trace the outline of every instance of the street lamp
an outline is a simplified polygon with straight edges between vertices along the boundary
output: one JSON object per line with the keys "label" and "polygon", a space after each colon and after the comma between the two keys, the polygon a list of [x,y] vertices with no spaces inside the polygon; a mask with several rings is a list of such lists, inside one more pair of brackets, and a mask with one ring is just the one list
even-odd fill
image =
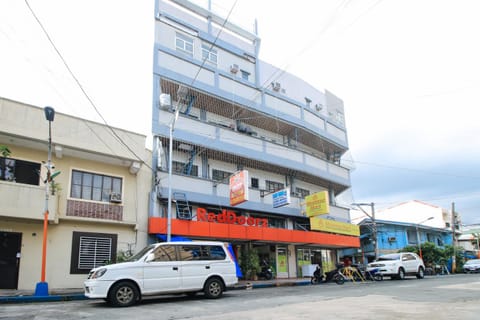
{"label": "street lamp", "polygon": [[47,170],[47,177],[45,181],[45,197],[44,218],[43,231],[42,252],[41,275],[41,282],[37,283],[35,291],[35,296],[48,296],[48,284],[45,280],[46,260],[47,241],[48,219],[49,211],[48,207],[49,195],[49,184],[51,180],[51,172],[52,168],[51,155],[52,151],[51,132],[51,122],[54,122],[55,110],[51,107],[48,106],[44,108],[45,117],[49,124],[48,151],[48,158],[47,162],[45,166]]}
{"label": "street lamp", "polygon": [[417,241],[419,249],[419,255],[422,260],[423,260],[422,250],[421,245],[421,241],[419,233],[419,228],[418,226],[423,223],[430,220],[434,219],[434,217],[430,217],[426,219],[421,221],[416,224],[416,229]]}
{"label": "street lamp", "polygon": [[[377,236],[378,238],[377,231],[377,226],[375,216],[375,211],[374,204],[373,202],[371,203],[352,203],[352,205],[354,205],[358,207],[365,215],[371,219],[372,223],[372,236],[374,243],[374,260],[377,260],[379,248],[378,250],[378,245]],[[363,206],[370,206],[371,208],[371,214],[367,213],[362,207]]]}

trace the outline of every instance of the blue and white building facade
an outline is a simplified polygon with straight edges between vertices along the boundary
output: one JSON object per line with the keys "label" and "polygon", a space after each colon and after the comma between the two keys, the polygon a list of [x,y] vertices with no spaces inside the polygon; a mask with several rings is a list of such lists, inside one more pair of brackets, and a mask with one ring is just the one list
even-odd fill
{"label": "blue and white building facade", "polygon": [[[341,162],[341,158],[348,149],[343,101],[329,92],[316,89],[301,79],[259,60],[260,39],[254,30],[249,31],[229,22],[210,10],[184,0],[157,0],[155,6],[155,32],[153,80],[152,129],[154,140],[153,160],[155,177],[150,200],[150,218],[166,218],[169,186],[173,195],[173,220],[196,221],[199,208],[205,212],[220,213],[224,210],[232,210],[238,215],[267,218],[269,228],[310,232],[309,221],[304,212],[304,196],[320,191],[329,191],[330,213],[323,218],[349,223],[349,210],[336,204],[336,196],[350,188],[350,171]],[[278,264],[283,264],[284,257],[287,265],[277,266],[279,275],[293,277],[299,274],[298,256],[315,256],[329,263],[337,258],[337,249],[346,248],[347,244],[329,242],[312,244],[296,241],[288,242],[284,238],[261,243],[252,235],[247,239],[221,237],[216,239],[232,242],[239,246],[251,241],[260,253]],[[233,208],[229,203],[229,176],[240,170],[248,170],[249,200]],[[288,187],[291,197],[290,204],[275,209],[272,204],[272,192]],[[172,183],[168,183],[168,163],[172,156]],[[152,227],[150,231],[151,236],[168,231]],[[169,152],[170,129],[173,123],[172,152]],[[174,121],[174,113],[178,110],[178,118]]]}

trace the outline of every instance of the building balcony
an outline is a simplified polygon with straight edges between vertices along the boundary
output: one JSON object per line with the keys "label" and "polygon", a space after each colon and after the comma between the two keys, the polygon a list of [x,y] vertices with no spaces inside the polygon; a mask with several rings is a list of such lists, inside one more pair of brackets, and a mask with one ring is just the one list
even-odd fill
{"label": "building balcony", "polygon": [[[11,218],[19,219],[44,220],[45,201],[45,187],[10,182],[0,181],[0,194],[2,195],[2,199],[0,202],[0,216]],[[57,212],[58,197],[50,195],[48,204],[49,208],[49,221],[53,221]]]}
{"label": "building balcony", "polygon": [[[249,159],[251,163],[256,162],[256,166],[260,166],[262,163],[268,168],[275,166],[299,172],[304,176],[309,176],[313,179],[317,178],[324,182],[319,185],[327,185],[329,182],[335,185],[335,193],[338,194],[350,186],[350,173],[348,169],[330,161],[321,158],[321,155],[310,152],[302,151],[289,146],[249,134],[240,133],[226,126],[214,125],[195,119],[187,117],[179,117],[175,125],[174,138],[176,141],[185,142],[191,145],[210,150],[213,152],[220,152],[232,156],[240,157],[244,159]],[[169,137],[169,131],[168,126],[160,126],[155,134],[165,137]],[[252,167],[252,166],[245,162],[245,167]],[[165,117],[170,116],[172,114],[166,113]],[[168,141],[165,140],[165,145],[168,146]]]}

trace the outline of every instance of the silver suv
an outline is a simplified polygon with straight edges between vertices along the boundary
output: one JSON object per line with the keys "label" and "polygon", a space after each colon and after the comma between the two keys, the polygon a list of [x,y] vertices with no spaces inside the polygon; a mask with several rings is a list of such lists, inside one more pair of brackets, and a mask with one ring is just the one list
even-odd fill
{"label": "silver suv", "polygon": [[372,271],[376,269],[384,276],[390,276],[393,280],[394,278],[398,279],[403,280],[406,275],[415,275],[419,279],[424,278],[424,274],[425,266],[423,261],[416,253],[406,252],[402,252],[400,253],[396,253],[383,255],[378,258],[377,261],[368,264],[367,271]]}

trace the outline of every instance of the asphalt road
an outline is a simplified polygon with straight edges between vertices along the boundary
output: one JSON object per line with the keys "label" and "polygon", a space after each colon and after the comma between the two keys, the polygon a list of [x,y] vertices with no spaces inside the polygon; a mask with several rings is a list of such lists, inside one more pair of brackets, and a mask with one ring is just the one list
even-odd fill
{"label": "asphalt road", "polygon": [[344,319],[457,319],[466,320],[480,319],[480,274],[475,274],[463,275],[435,276],[419,280],[410,277],[405,280],[385,280],[381,282],[329,284],[229,291],[220,300],[207,300],[201,295],[191,298],[181,295],[147,299],[135,306],[127,308],[111,308],[101,300],[14,304],[0,304],[0,320],[87,319],[109,320],[136,319],[210,319],[228,319],[232,320],[243,319]]}

